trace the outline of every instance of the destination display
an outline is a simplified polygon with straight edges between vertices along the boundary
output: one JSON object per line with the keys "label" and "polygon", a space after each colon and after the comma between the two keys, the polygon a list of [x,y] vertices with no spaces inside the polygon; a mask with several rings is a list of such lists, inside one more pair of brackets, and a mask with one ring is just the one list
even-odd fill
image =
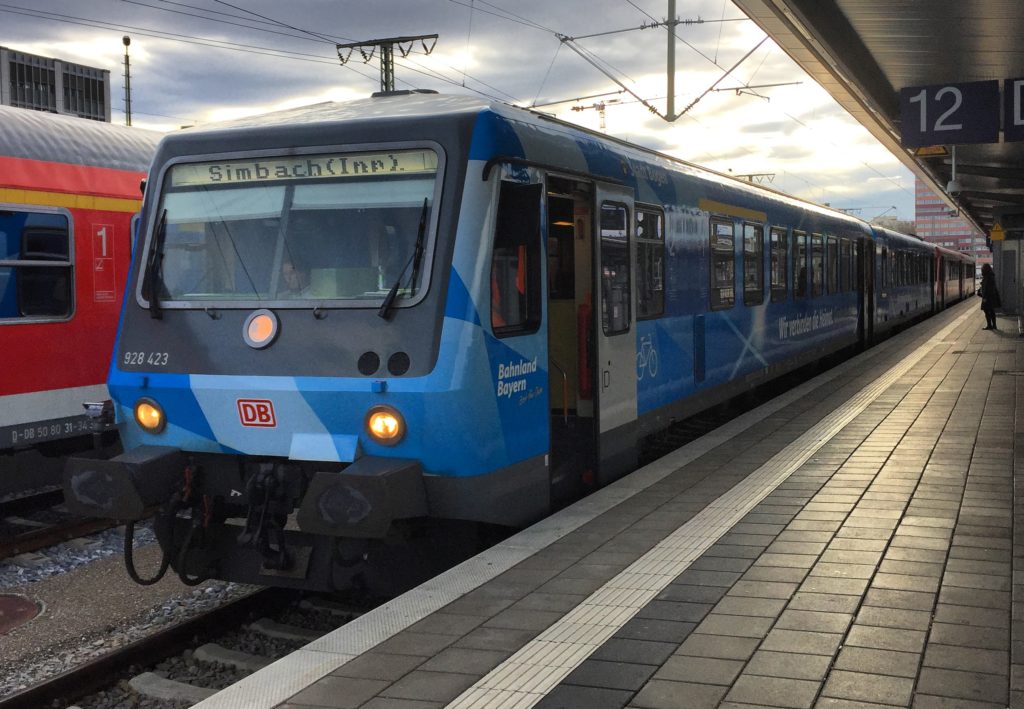
{"label": "destination display", "polygon": [[410,150],[311,155],[284,158],[250,159],[175,165],[171,170],[171,187],[179,187],[234,184],[268,183],[295,180],[357,178],[376,175],[417,174],[436,174],[438,162],[436,153],[428,149]]}

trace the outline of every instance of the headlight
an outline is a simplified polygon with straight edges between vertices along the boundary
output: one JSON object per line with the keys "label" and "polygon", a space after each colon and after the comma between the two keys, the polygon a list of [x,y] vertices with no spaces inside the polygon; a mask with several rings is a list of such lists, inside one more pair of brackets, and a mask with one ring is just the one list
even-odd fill
{"label": "headlight", "polygon": [[405,423],[403,418],[397,410],[388,406],[374,406],[368,413],[366,419],[366,426],[369,436],[377,443],[388,446],[395,445],[401,441],[405,434]]}
{"label": "headlight", "polygon": [[162,432],[166,424],[166,420],[163,410],[153,399],[141,398],[136,403],[134,407],[134,416],[136,421],[145,431],[155,434]]}

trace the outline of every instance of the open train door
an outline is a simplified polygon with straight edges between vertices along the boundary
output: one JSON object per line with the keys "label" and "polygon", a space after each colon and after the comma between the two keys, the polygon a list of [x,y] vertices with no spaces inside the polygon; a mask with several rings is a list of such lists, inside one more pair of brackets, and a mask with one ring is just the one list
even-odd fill
{"label": "open train door", "polygon": [[635,243],[633,238],[634,202],[632,191],[622,187],[597,184],[595,192],[594,253],[596,303],[594,308],[596,397],[598,425],[598,483],[603,485],[633,469],[637,463],[636,440],[637,402],[636,341],[632,268],[635,258]]}

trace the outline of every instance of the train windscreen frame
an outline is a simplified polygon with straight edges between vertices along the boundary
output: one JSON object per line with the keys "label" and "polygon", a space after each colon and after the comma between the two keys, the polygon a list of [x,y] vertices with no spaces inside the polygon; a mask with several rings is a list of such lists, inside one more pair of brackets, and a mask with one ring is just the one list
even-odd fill
{"label": "train windscreen frame", "polygon": [[143,308],[155,283],[160,307],[181,308],[228,307],[377,307],[395,288],[395,306],[410,305],[421,300],[428,287],[444,167],[443,150],[434,144],[279,156],[172,162],[164,172],[158,205],[151,221],[137,297]]}

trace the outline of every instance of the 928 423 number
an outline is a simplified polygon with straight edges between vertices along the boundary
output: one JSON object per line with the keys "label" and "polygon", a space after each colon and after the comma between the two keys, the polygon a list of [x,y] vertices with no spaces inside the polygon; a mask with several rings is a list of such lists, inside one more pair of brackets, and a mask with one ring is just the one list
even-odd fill
{"label": "928 423 number", "polygon": [[149,365],[152,366],[167,366],[169,357],[168,352],[125,351],[122,364],[133,366]]}

